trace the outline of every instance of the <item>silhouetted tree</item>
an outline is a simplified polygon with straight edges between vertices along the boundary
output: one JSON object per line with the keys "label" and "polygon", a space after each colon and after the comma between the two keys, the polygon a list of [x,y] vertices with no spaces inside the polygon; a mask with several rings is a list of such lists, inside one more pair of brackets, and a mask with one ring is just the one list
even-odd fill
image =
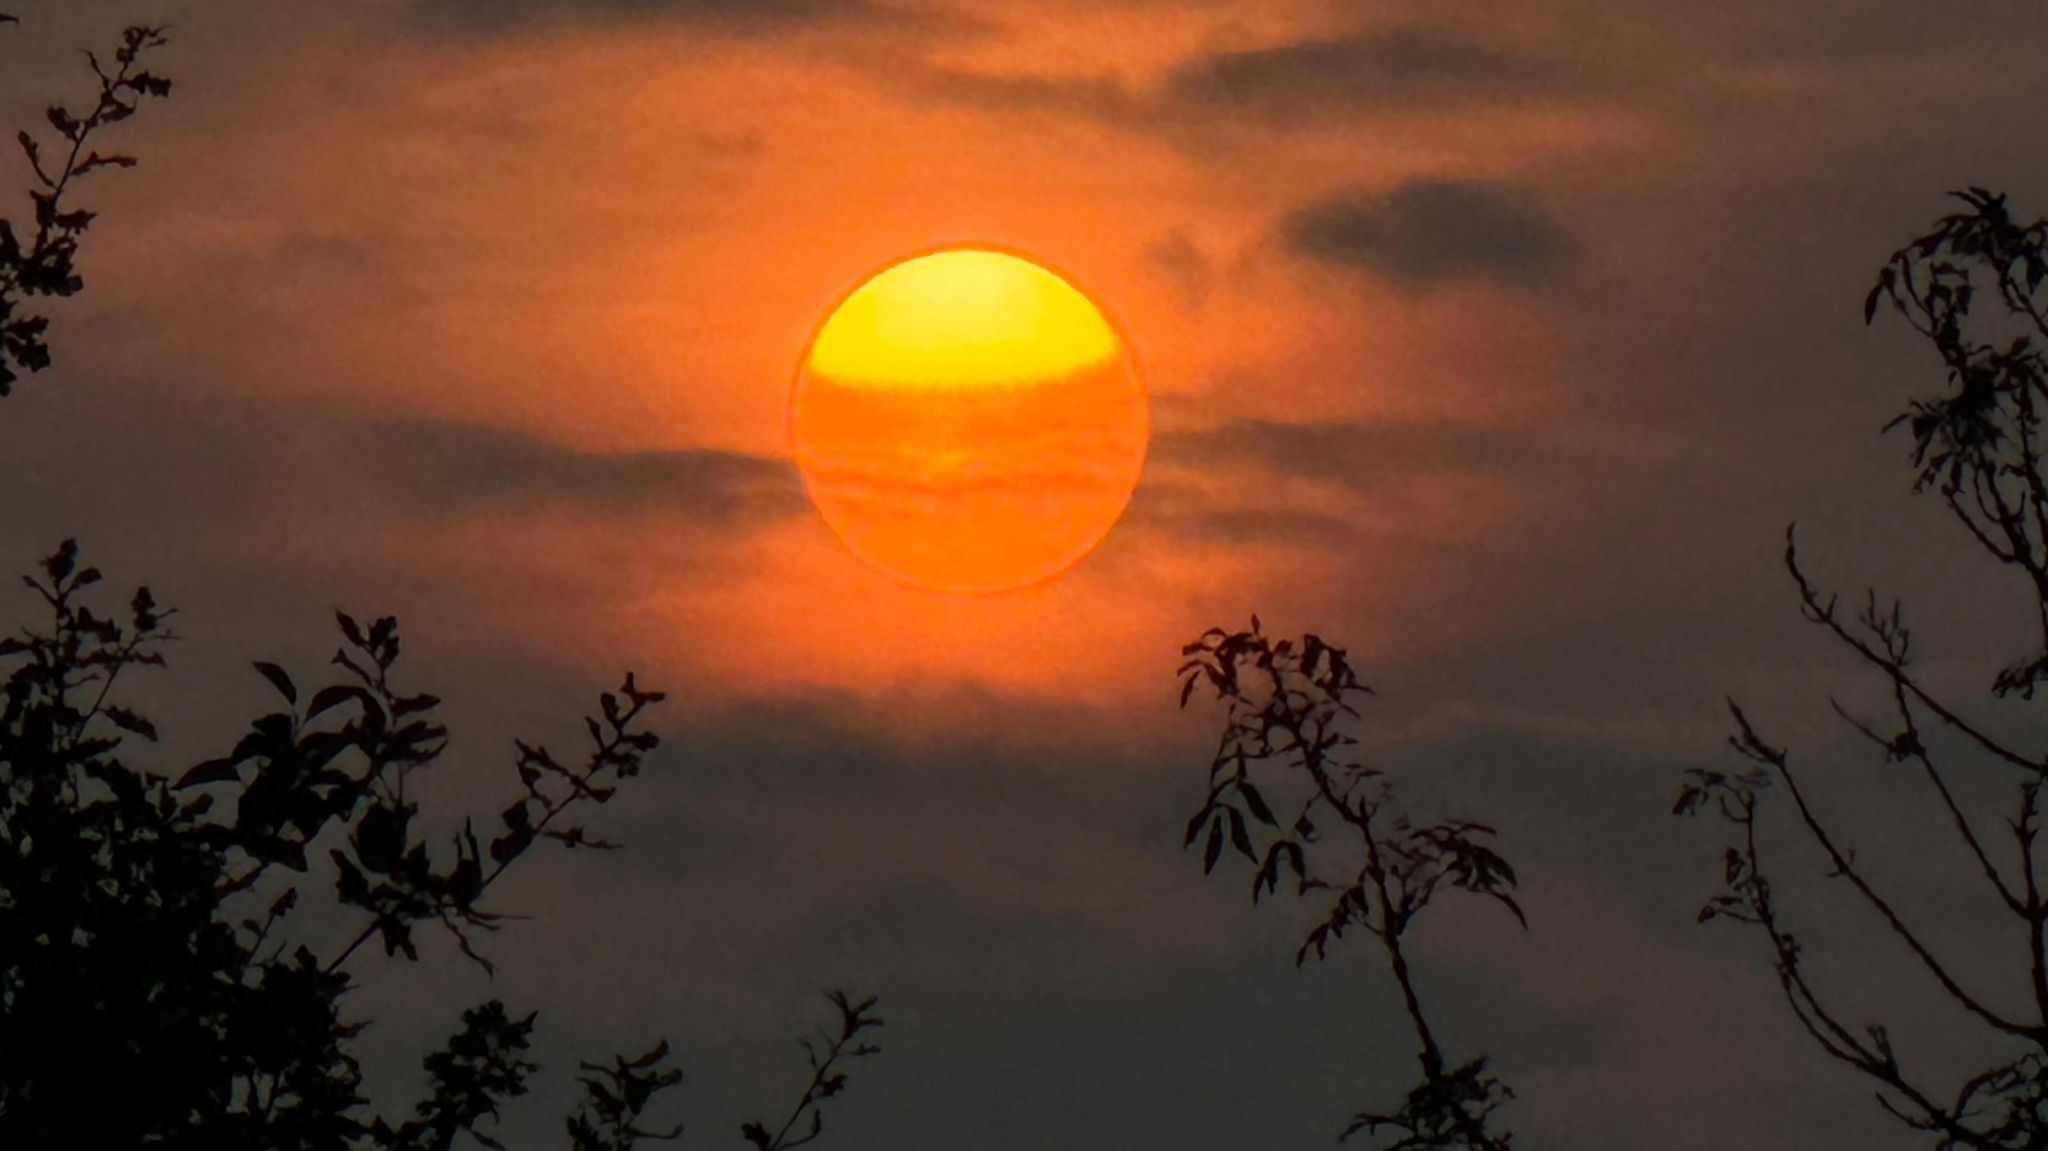
{"label": "silhouetted tree", "polygon": [[[26,582],[49,612],[47,625],[0,640],[0,659],[13,664],[0,705],[0,1146],[445,1150],[461,1134],[497,1147],[481,1125],[526,1087],[532,1015],[514,1016],[495,999],[463,1013],[460,1031],[425,1061],[430,1093],[408,1119],[367,1116],[351,1042],[365,1024],[344,1017],[348,961],[365,942],[416,961],[416,927],[438,923],[468,957],[490,970],[477,936],[501,926],[483,896],[542,839],[573,848],[613,848],[585,831],[581,812],[610,800],[659,742],[640,722],[662,695],[639,688],[630,673],[585,722],[589,746],[567,763],[542,746],[517,743],[516,794],[482,838],[470,820],[438,851],[412,829],[420,807],[407,799],[408,782],[440,760],[447,742],[433,696],[401,687],[397,621],[336,615],[342,639],[329,680],[311,691],[276,663],[253,665],[280,698],[224,755],[163,775],[130,760],[132,741],[158,738],[153,720],[118,703],[117,682],[133,669],[161,667],[170,614],[140,589],[117,615],[87,602],[100,576],[68,541]],[[566,1124],[575,1151],[617,1151],[675,1133],[640,1126],[651,1100],[679,1080],[664,1043],[639,1056],[583,1066],[586,1103]],[[845,1086],[844,1060],[872,1054],[873,1002],[832,994],[839,1027],[812,1049],[813,1079],[776,1137],[750,1122],[741,1133],[761,1151],[784,1151],[818,1134],[820,1104]],[[330,958],[290,939],[295,912],[324,870],[339,908],[362,916],[362,928]]]}
{"label": "silhouetted tree", "polygon": [[1354,759],[1348,722],[1360,718],[1350,699],[1370,692],[1356,677],[1344,650],[1314,635],[1271,641],[1254,615],[1248,631],[1211,630],[1184,648],[1182,707],[1205,681],[1228,712],[1201,806],[1187,824],[1185,848],[1202,840],[1204,873],[1212,872],[1228,847],[1253,865],[1253,902],[1289,881],[1298,894],[1327,893],[1331,906],[1297,951],[1297,965],[1355,928],[1378,942],[1400,991],[1418,1050],[1421,1079],[1394,1112],[1364,1111],[1343,1130],[1340,1140],[1362,1132],[1381,1135],[1388,1151],[1505,1151],[1512,1142],[1494,1114],[1514,1093],[1489,1071],[1485,1055],[1454,1063],[1448,1060],[1425,1012],[1405,947],[1408,930],[1439,893],[1454,888],[1498,900],[1525,926],[1512,866],[1490,846],[1494,829],[1468,820],[1412,825],[1383,770]]}
{"label": "silhouetted tree", "polygon": [[[1733,747],[1747,762],[1741,769],[1692,771],[1674,809],[1680,814],[1714,812],[1737,832],[1724,854],[1724,889],[1701,908],[1700,919],[1744,923],[1765,937],[1782,992],[1799,1023],[1824,1052],[1875,1082],[1882,1107],[1944,1148],[2048,1148],[2048,906],[2037,844],[2048,755],[1996,734],[1988,713],[1999,707],[2022,714],[2048,673],[2048,476],[2041,457],[2048,374],[2038,342],[2048,338],[2043,282],[2048,279],[2048,223],[2015,221],[2003,197],[1974,187],[1957,195],[1965,207],[1893,255],[1865,301],[1866,322],[1887,302],[1932,346],[1944,369],[1945,389],[1933,398],[1916,399],[1889,426],[1910,434],[1916,492],[1937,495],[1977,550],[2020,578],[2034,600],[2011,634],[2032,637],[2039,650],[1990,676],[1987,701],[1973,708],[1941,696],[1918,668],[1901,606],[1870,593],[1852,610],[1807,577],[1788,528],[1785,560],[1804,617],[1851,653],[1882,682],[1888,703],[1881,719],[1834,708],[1884,763],[1909,766],[1927,782],[1934,811],[2019,930],[2008,968],[2028,986],[2030,1003],[2017,1010],[1989,999],[1953,967],[1959,953],[2003,954],[2005,938],[1943,938],[1911,923],[1810,794],[1790,750],[1770,743],[1732,699]],[[1828,858],[1835,876],[1878,917],[1944,1000],[2005,1055],[1940,1087],[1923,1068],[1911,1071],[1883,1025],[1855,1026],[1809,975],[1800,938],[1787,922],[1760,851],[1759,810],[1773,786],[1781,786],[1804,832]],[[1981,828],[1958,801],[1951,782],[1958,771],[2000,773],[2013,787],[2012,815],[1999,828]]]}
{"label": "silhouetted tree", "polygon": [[[133,167],[137,161],[127,154],[98,152],[90,146],[107,128],[133,116],[144,98],[168,96],[171,82],[138,67],[143,54],[166,43],[161,28],[137,26],[126,29],[108,64],[91,52],[85,55],[99,87],[95,101],[82,115],[58,103],[47,108],[46,119],[56,138],[49,151],[26,129],[16,136],[36,184],[29,191],[33,209],[30,225],[20,229],[9,219],[0,218],[0,398],[8,395],[23,372],[39,372],[50,364],[46,316],[27,310],[35,297],[69,297],[84,285],[76,267],[77,250],[96,213],[74,207],[66,200],[78,181],[103,167]],[[18,23],[15,17],[0,12],[0,26]]]}
{"label": "silhouetted tree", "polygon": [[[222,755],[168,774],[130,759],[135,741],[156,742],[155,721],[121,703],[116,684],[133,669],[163,668],[170,613],[141,588],[118,613],[91,602],[101,576],[68,540],[24,581],[47,610],[46,623],[0,639],[0,667],[9,667],[0,699],[0,1147],[15,1150],[157,1147],[198,1151],[447,1151],[461,1137],[498,1149],[487,1127],[502,1103],[526,1091],[533,1015],[516,1016],[495,999],[463,1012],[458,1031],[424,1061],[427,1095],[407,1118],[370,1115],[352,1042],[367,1023],[344,1017],[348,961],[366,942],[417,961],[416,927],[439,924],[467,957],[490,971],[478,937],[502,926],[484,895],[542,839],[571,848],[612,849],[579,822],[588,808],[608,802],[659,742],[640,722],[662,694],[640,689],[631,674],[584,719],[590,745],[566,763],[541,746],[517,742],[517,792],[481,839],[471,819],[437,850],[416,832],[407,782],[439,761],[447,744],[434,696],[401,688],[397,620],[335,616],[343,640],[326,681],[311,691],[276,663],[253,664],[281,700]],[[78,176],[133,160],[90,152],[87,140],[169,84],[134,67],[143,52],[164,42],[154,28],[127,32],[110,71],[88,55],[102,88],[95,110],[82,117],[52,107],[47,118],[68,146],[49,164],[29,134],[19,136],[34,173],[35,230],[27,243],[0,220],[0,389],[49,363],[45,318],[21,313],[25,297],[76,293],[75,249],[92,216],[63,203]],[[563,1125],[572,1151],[622,1151],[681,1131],[644,1125],[657,1096],[680,1081],[665,1041],[638,1055],[582,1065],[583,1102]],[[760,1151],[786,1151],[819,1137],[824,1102],[845,1088],[847,1061],[874,1054],[875,1001],[830,993],[836,1024],[806,1044],[813,1077],[774,1135],[758,1120],[741,1125],[740,1136]],[[293,938],[303,895],[324,888],[362,926],[329,958]]]}

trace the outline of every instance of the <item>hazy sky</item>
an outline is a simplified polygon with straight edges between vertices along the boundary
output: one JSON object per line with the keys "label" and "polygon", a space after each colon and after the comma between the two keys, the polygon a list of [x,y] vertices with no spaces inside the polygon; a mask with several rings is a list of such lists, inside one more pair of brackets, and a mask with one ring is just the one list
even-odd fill
{"label": "hazy sky", "polygon": [[[677,1109],[700,1147],[801,1087],[795,1035],[839,982],[884,995],[887,1048],[827,1118],[836,1149],[1232,1151],[1326,1146],[1354,1111],[1405,1090],[1414,1056],[1384,969],[1362,948],[1293,970],[1314,905],[1249,908],[1243,875],[1207,881],[1179,848],[1219,716],[1173,709],[1178,645],[1213,623],[1318,632],[1349,647],[1373,686],[1366,746],[1423,807],[1493,820],[1522,870],[1530,931],[1475,905],[1418,927],[1422,987],[1456,1052],[1493,1052],[1522,1143],[1580,1151],[1913,1146],[1784,1012],[1758,939],[1692,924],[1718,877],[1719,830],[1666,815],[1683,767],[1721,761],[1725,693],[1813,753],[1840,748],[1824,699],[1873,687],[1799,622],[1777,558],[1793,518],[1823,579],[1905,592],[1938,672],[1974,689],[2017,655],[2010,589],[1967,558],[1960,531],[1908,497],[1904,442],[1876,434],[1934,367],[1900,324],[1862,325],[1861,298],[1881,261],[1968,183],[2012,190],[2022,212],[2048,213],[2048,10],[1911,3],[1342,3],[1331,0],[361,0],[13,0],[24,26],[0,32],[0,111],[22,125],[87,73],[72,53],[140,20],[169,23],[175,95],[120,131],[144,165],[88,184],[87,293],[55,310],[55,366],[0,405],[0,558],[20,569],[72,534],[100,567],[183,608],[174,675],[147,686],[177,752],[220,751],[265,698],[248,658],[319,668],[333,608],[401,616],[414,683],[442,695],[457,738],[429,801],[443,820],[504,806],[513,734],[572,744],[581,707],[628,666],[671,694],[659,763],[596,821],[627,853],[532,860],[492,892],[502,909],[534,915],[494,941],[495,987],[438,943],[427,965],[360,964],[379,1090],[408,1101],[420,1048],[488,994],[542,1011],[542,1078],[504,1128],[513,1147],[554,1146],[574,1060],[672,1037],[688,1076]],[[1060,582],[996,598],[932,597],[850,559],[809,507],[786,451],[787,394],[806,337],[835,299],[896,257],[953,242],[999,243],[1071,273],[1127,330],[1153,395],[1154,441],[1138,497],[1110,541]],[[1817,966],[1857,1018],[1886,1018],[1918,1067],[1950,1068],[1963,1018],[1919,1009],[1888,948],[1795,851],[1785,878]],[[1945,842],[1898,777],[1844,758],[1830,800],[1910,907],[1966,929],[1976,909],[1906,853]]]}

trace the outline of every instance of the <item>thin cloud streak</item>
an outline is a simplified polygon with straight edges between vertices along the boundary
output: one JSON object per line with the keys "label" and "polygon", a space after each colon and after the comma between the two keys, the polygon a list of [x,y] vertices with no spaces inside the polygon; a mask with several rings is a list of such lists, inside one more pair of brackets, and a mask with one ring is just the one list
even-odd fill
{"label": "thin cloud streak", "polygon": [[1313,262],[1374,272],[1409,290],[1422,290],[1448,281],[1490,279],[1513,285],[1537,285],[1554,277],[1571,259],[1574,243],[1532,189],[1499,181],[1412,178],[1383,193],[1353,190],[1301,205],[1289,213],[1279,228],[1288,251]]}
{"label": "thin cloud streak", "polygon": [[1297,422],[1241,417],[1208,427],[1162,431],[1155,436],[1153,451],[1159,461],[1211,472],[1250,464],[1261,471],[1338,484],[1362,494],[1375,494],[1389,483],[1426,474],[1452,472],[1526,475],[1536,468],[1559,462],[1559,452],[1513,430],[1485,424],[1335,421]]}
{"label": "thin cloud streak", "polygon": [[1451,111],[1584,100],[1611,89],[1613,82],[1592,66],[1490,45],[1448,30],[1412,27],[1197,54],[1174,63],[1164,73],[1139,82],[1120,74],[997,73],[930,64],[898,73],[894,80],[906,94],[995,111],[1077,116],[1122,129],[1180,137],[1236,122],[1265,130],[1299,132],[1362,116]]}
{"label": "thin cloud streak", "polygon": [[866,0],[417,0],[412,14],[423,26],[435,30],[493,35],[528,34],[566,24],[674,24],[734,37],[762,37],[844,26],[901,26],[919,24],[922,14],[907,8]]}
{"label": "thin cloud streak", "polygon": [[442,421],[408,420],[367,426],[356,431],[342,450],[385,460],[376,470],[400,507],[453,516],[488,506],[576,504],[600,514],[666,512],[729,531],[799,515],[807,508],[794,467],[788,461],[711,448],[617,452],[585,451],[512,432]]}
{"label": "thin cloud streak", "polygon": [[1359,114],[1418,107],[1478,107],[1493,103],[1586,94],[1599,88],[1592,71],[1580,65],[1490,45],[1440,29],[1412,27],[1323,39],[1305,39],[1267,47],[1218,52],[1189,59],[1171,70],[1161,89],[1165,103],[1179,110],[1242,113],[1276,126],[1337,114]]}

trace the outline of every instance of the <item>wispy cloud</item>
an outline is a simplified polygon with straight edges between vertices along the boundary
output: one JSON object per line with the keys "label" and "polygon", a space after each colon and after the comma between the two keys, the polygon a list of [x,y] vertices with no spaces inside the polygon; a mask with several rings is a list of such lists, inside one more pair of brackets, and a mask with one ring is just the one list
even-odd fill
{"label": "wispy cloud", "polygon": [[1157,432],[1152,445],[1153,458],[1164,464],[1196,468],[1249,466],[1274,474],[1333,483],[1363,494],[1375,493],[1391,482],[1430,472],[1525,472],[1550,458],[1546,448],[1510,428],[1479,424],[1437,423],[1299,422],[1242,418],[1203,428]]}
{"label": "wispy cloud", "polygon": [[683,24],[732,35],[755,36],[798,31],[815,27],[867,23],[897,24],[918,21],[918,12],[869,0],[420,0],[415,10],[419,18],[436,27],[485,33],[513,32],[534,26],[573,22],[595,23],[664,22]]}
{"label": "wispy cloud", "polygon": [[1289,251],[1317,263],[1368,270],[1406,287],[1420,289],[1451,280],[1490,279],[1519,284],[1541,281],[1558,272],[1573,252],[1572,240],[1534,191],[1516,184],[1483,180],[1411,179],[1385,192],[1347,191],[1299,206],[1281,224],[1281,236]]}
{"label": "wispy cloud", "polygon": [[1213,259],[1185,232],[1177,229],[1165,232],[1146,245],[1139,255],[1140,267],[1167,287],[1179,307],[1190,313],[1201,312],[1215,284],[1216,272]]}
{"label": "wispy cloud", "polygon": [[1576,97],[1596,91],[1603,85],[1596,71],[1580,63],[1493,46],[1447,31],[1408,27],[1189,56],[1147,82],[1112,74],[988,73],[948,67],[925,67],[908,76],[919,95],[984,109],[1079,116],[1128,129],[1171,134],[1237,122],[1278,130],[1351,117]]}
{"label": "wispy cloud", "polygon": [[415,420],[368,425],[351,433],[349,450],[368,459],[406,507],[430,513],[454,513],[492,504],[580,504],[601,512],[672,511],[715,526],[739,526],[787,517],[803,510],[805,500],[795,470],[787,461],[708,448],[613,453],[583,451],[523,435],[459,423]]}
{"label": "wispy cloud", "polygon": [[1171,71],[1163,86],[1164,102],[1183,111],[1242,112],[1279,124],[1323,114],[1369,112],[1425,105],[1447,106],[1574,93],[1592,86],[1591,76],[1580,67],[1533,54],[1493,47],[1445,31],[1411,28],[1323,39],[1304,39],[1260,48],[1212,53],[1185,60]]}
{"label": "wispy cloud", "polygon": [[1342,516],[1298,507],[1258,507],[1232,506],[1200,486],[1172,481],[1150,481],[1136,493],[1127,512],[1127,524],[1137,532],[1152,530],[1175,539],[1236,545],[1275,544],[1329,545],[1355,535],[1356,526]]}

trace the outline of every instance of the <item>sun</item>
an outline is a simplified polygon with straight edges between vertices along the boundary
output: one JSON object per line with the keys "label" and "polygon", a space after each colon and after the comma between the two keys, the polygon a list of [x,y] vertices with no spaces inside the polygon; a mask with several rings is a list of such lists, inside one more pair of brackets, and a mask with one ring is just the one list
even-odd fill
{"label": "sun", "polygon": [[799,368],[791,404],[792,447],[811,501],[850,552],[890,575],[924,589],[955,593],[994,593],[1041,583],[1065,573],[1096,547],[1117,523],[1141,476],[1149,438],[1149,402],[1133,355],[1100,307],[1065,279],[1028,259],[986,248],[954,248],[906,259],[876,274],[839,303],[810,341]]}

